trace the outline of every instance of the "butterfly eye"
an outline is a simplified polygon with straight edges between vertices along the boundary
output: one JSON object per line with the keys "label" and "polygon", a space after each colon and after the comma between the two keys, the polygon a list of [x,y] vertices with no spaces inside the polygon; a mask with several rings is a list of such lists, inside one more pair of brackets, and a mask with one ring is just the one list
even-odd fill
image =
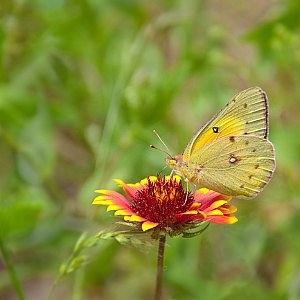
{"label": "butterfly eye", "polygon": [[212,129],[214,133],[218,133],[219,131],[219,127],[213,127]]}

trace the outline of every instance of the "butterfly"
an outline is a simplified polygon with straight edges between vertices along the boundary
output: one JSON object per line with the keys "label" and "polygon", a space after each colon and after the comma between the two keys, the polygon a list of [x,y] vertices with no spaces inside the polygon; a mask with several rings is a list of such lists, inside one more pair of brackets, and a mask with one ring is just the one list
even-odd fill
{"label": "butterfly", "polygon": [[200,185],[223,194],[247,199],[251,199],[261,192],[271,179],[275,169],[275,156],[273,144],[268,139],[268,117],[269,113],[268,108],[268,102],[266,93],[260,87],[252,87],[241,92],[232,98],[221,111],[216,114],[213,118],[202,127],[198,131],[189,142],[181,155],[166,157],[166,163],[174,172],[182,177],[188,183],[196,185]]}

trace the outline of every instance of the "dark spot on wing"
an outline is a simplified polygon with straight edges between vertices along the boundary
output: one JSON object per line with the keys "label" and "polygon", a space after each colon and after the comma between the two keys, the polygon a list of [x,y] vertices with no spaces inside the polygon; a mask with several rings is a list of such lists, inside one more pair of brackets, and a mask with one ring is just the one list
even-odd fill
{"label": "dark spot on wing", "polygon": [[256,152],[256,149],[253,149],[252,152]]}
{"label": "dark spot on wing", "polygon": [[239,186],[241,187],[239,188],[244,188],[244,184],[243,184]]}
{"label": "dark spot on wing", "polygon": [[255,169],[258,169],[259,168],[259,164],[256,164],[255,167]]}
{"label": "dark spot on wing", "polygon": [[203,167],[204,166],[197,166],[195,169],[196,172],[199,173],[200,173]]}
{"label": "dark spot on wing", "polygon": [[249,179],[251,179],[253,175],[249,175]]}
{"label": "dark spot on wing", "polygon": [[219,127],[213,127],[212,129],[214,133],[218,133],[219,131]]}
{"label": "dark spot on wing", "polygon": [[234,142],[235,140],[234,136],[230,136],[229,138],[230,142]]}
{"label": "dark spot on wing", "polygon": [[230,164],[234,164],[238,162],[239,161],[241,160],[233,154],[230,154],[229,161]]}
{"label": "dark spot on wing", "polygon": [[247,103],[244,103],[244,108],[247,108]]}
{"label": "dark spot on wing", "polygon": [[249,141],[247,141],[246,140],[245,145],[248,145],[249,143]]}

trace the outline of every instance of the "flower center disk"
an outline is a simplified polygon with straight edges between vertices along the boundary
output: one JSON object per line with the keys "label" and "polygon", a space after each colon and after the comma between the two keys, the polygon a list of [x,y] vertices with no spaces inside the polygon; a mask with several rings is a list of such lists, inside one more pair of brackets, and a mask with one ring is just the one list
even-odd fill
{"label": "flower center disk", "polygon": [[148,177],[148,184],[142,189],[137,191],[132,201],[131,208],[136,214],[149,220],[159,223],[161,227],[168,226],[174,224],[176,220],[176,215],[188,211],[194,200],[194,196],[190,193],[184,191],[181,181],[177,181],[174,177],[167,180],[163,177],[158,177],[156,181],[151,181]]}

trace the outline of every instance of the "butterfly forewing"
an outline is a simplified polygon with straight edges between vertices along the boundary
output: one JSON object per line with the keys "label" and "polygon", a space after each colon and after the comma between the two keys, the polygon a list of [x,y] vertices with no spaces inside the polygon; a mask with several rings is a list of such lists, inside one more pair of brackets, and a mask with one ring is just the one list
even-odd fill
{"label": "butterfly forewing", "polygon": [[241,92],[229,101],[225,107],[211,120],[200,129],[188,144],[183,154],[183,159],[187,161],[192,154],[206,144],[214,141],[224,136],[243,135],[254,135],[263,138],[267,138],[268,132],[268,106],[267,97],[264,91],[258,87],[253,87]]}
{"label": "butterfly forewing", "polygon": [[247,198],[251,198],[260,192],[269,181],[274,171],[275,167],[274,149],[272,143],[267,140],[260,137],[249,135],[236,136],[222,137],[210,143],[204,145],[192,153],[190,160],[188,173],[193,174],[189,181],[196,184],[200,184],[206,187],[221,193],[234,196],[239,196]]}

